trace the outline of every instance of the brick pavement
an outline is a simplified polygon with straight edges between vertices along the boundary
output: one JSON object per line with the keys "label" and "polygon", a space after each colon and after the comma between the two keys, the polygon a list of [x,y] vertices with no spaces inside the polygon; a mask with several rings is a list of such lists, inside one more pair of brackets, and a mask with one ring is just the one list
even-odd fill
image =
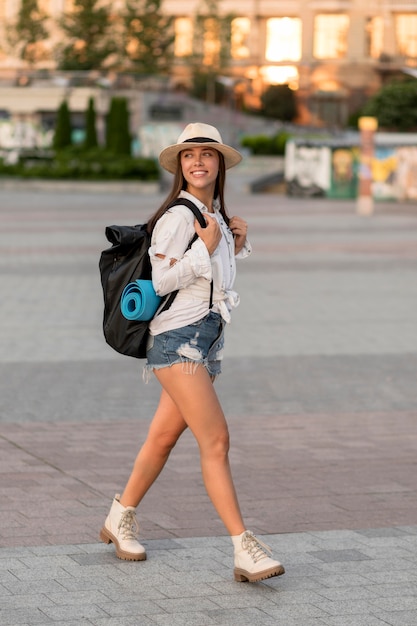
{"label": "brick pavement", "polygon": [[97,542],[97,533],[114,492],[122,487],[157,400],[158,385],[141,383],[141,363],[116,355],[104,344],[100,330],[101,298],[97,268],[98,252],[104,247],[103,228],[107,223],[135,223],[144,220],[161,197],[79,192],[62,193],[0,190],[0,494],[0,624],[196,624],[259,624],[357,626],[417,624],[416,384],[417,345],[416,306],[417,211],[413,205],[379,205],[371,218],[358,217],[351,202],[301,201],[275,196],[231,195],[230,210],[248,217],[255,254],[239,266],[238,288],[243,300],[228,331],[225,371],[217,387],[230,422],[232,438],[231,462],[248,527],[266,538],[288,570],[285,577],[251,586],[231,581],[231,546],[204,493],[195,443],[186,433],[166,469],[144,501],[139,516],[150,559],[140,565],[115,560],[111,548]]}

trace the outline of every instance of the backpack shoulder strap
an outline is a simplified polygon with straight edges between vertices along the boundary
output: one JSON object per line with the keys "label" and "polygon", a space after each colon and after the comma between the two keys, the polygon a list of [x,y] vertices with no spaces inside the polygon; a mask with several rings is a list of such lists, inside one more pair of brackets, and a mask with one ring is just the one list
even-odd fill
{"label": "backpack shoulder strap", "polygon": [[186,198],[177,198],[171,202],[168,208],[175,206],[183,205],[190,209],[198,221],[201,227],[204,228],[206,227],[206,223],[205,219],[203,215],[196,205],[190,200]]}

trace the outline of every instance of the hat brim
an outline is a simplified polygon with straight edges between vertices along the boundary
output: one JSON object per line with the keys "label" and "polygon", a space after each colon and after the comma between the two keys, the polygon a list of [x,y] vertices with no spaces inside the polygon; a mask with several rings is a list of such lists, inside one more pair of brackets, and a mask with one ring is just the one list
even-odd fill
{"label": "hat brim", "polygon": [[180,152],[192,147],[197,147],[206,146],[216,150],[224,156],[225,164],[225,168],[228,169],[238,164],[242,159],[242,155],[235,149],[229,146],[215,142],[196,142],[188,141],[185,143],[175,144],[167,147],[159,154],[159,162],[164,169],[173,174],[176,172],[177,166],[177,157]]}

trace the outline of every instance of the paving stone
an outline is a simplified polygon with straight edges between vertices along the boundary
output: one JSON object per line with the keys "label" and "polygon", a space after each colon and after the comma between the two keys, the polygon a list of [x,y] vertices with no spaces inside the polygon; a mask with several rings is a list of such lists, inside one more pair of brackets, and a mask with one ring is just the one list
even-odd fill
{"label": "paving stone", "polygon": [[310,555],[316,558],[325,562],[335,562],[356,561],[360,561],[370,559],[370,557],[357,550],[352,549],[350,550],[344,549],[346,550],[322,550],[318,551],[310,552]]}
{"label": "paving stone", "polygon": [[411,611],[399,610],[401,611],[379,612],[375,612],[375,614],[384,624],[386,623],[392,626],[415,626],[417,623],[417,611]]}
{"label": "paving stone", "polygon": [[216,388],[228,418],[232,442],[231,461],[241,504],[249,527],[263,537],[286,567],[286,575],[251,585],[233,581],[232,545],[204,490],[196,444],[189,432],[184,434],[160,478],[137,511],[149,559],[142,563],[123,562],[114,557],[114,548],[100,543],[97,536],[114,494],[122,488],[158,399],[158,384],[141,382],[142,363],[117,355],[104,343],[101,331],[102,300],[97,265],[99,253],[105,247],[104,226],[113,222],[140,223],[161,203],[162,196],[107,195],[65,192],[25,191],[23,184],[19,190],[1,192],[0,240],[0,618],[2,626],[46,624],[113,626],[150,625],[216,626],[408,626],[417,624],[417,488],[415,479],[417,394],[416,260],[417,256],[417,205],[379,204],[370,219],[356,215],[354,202],[299,200],[270,195],[230,195],[230,209],[248,219],[254,255],[240,264],[237,285],[242,300],[227,331],[225,368]]}
{"label": "paving stone", "polygon": [[185,615],[182,613],[178,615],[166,614],[152,615],[153,623],[162,626],[209,626],[215,624],[219,624],[219,622],[213,620],[211,616],[197,611],[191,612]]}
{"label": "paving stone", "polygon": [[[138,626],[138,618],[134,616],[132,617],[127,617],[119,618],[121,617],[111,618],[92,618],[88,622],[88,624],[92,624],[95,626]],[[149,619],[145,616],[140,616],[140,626],[155,626],[155,619]],[[74,626],[78,626],[75,623]]]}
{"label": "paving stone", "polygon": [[87,604],[83,605],[77,604],[73,605],[69,604],[68,605],[56,606],[47,606],[42,609],[42,611],[45,615],[48,618],[53,622],[61,622],[67,620],[79,620],[108,616],[105,612],[95,605]]}
{"label": "paving stone", "polygon": [[33,593],[29,594],[22,594],[4,597],[1,599],[1,609],[5,614],[9,611],[17,609],[36,608],[43,609],[44,607],[51,606],[54,604],[48,596],[48,595],[41,593]]}
{"label": "paving stone", "polygon": [[45,613],[38,608],[32,608],[4,609],[0,608],[0,623],[4,626],[31,625],[29,626],[41,624],[43,625],[52,623],[52,621],[45,614]]}
{"label": "paving stone", "polygon": [[363,616],[347,616],[345,615],[341,617],[336,617],[334,616],[326,618],[326,623],[329,626],[385,626],[388,624],[392,624],[392,622],[386,621],[372,615],[367,615],[365,622]]}

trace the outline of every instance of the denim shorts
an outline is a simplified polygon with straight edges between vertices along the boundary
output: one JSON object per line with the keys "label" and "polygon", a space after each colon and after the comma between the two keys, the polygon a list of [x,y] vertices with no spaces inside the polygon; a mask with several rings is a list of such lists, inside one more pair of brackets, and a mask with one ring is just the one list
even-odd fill
{"label": "denim shorts", "polygon": [[192,374],[198,365],[202,364],[207,370],[210,376],[214,377],[221,373],[221,362],[223,358],[224,334],[224,321],[220,315],[210,311],[206,316],[196,322],[181,328],[170,330],[154,336],[150,336],[148,341],[146,370],[156,370],[179,363],[184,363],[184,372]]}

